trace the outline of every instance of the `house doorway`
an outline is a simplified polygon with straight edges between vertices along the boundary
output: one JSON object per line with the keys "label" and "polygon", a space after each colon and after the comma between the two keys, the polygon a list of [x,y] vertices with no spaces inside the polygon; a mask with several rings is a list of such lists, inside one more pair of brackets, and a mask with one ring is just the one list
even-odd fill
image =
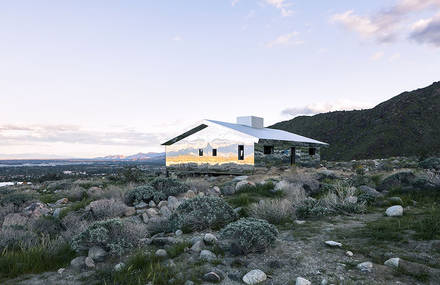
{"label": "house doorway", "polygon": [[296,149],[295,147],[291,147],[290,152],[290,165],[294,165],[295,163],[295,157]]}
{"label": "house doorway", "polygon": [[244,145],[238,145],[238,160],[244,160]]}

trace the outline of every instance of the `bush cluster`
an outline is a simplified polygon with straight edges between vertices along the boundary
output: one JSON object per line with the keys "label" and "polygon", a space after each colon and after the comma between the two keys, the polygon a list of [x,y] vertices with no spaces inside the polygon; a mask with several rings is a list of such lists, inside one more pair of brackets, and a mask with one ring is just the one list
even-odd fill
{"label": "bush cluster", "polygon": [[211,228],[213,229],[220,228],[232,221],[237,220],[237,215],[229,204],[226,203],[222,198],[214,197],[197,197],[185,201],[177,208],[175,212],[170,218],[170,225],[173,230],[181,229],[185,232],[189,232]]}
{"label": "bush cluster", "polygon": [[274,242],[278,234],[277,228],[264,220],[252,218],[243,218],[226,226],[225,228],[220,231],[220,238],[223,240],[231,240],[233,243],[241,253],[246,254],[254,252],[262,252]]}
{"label": "bush cluster", "polygon": [[167,197],[164,193],[160,191],[156,191],[152,186],[148,185],[142,185],[129,190],[125,193],[124,197],[125,203],[129,205],[133,205],[143,201],[147,203],[152,200],[156,203],[160,202],[161,200],[165,200]]}
{"label": "bush cluster", "polygon": [[252,217],[266,220],[273,224],[283,224],[287,222],[291,221],[294,215],[294,210],[290,201],[285,199],[284,200],[276,199],[274,200],[263,200],[258,203],[252,204],[249,209],[249,215]]}
{"label": "bush cluster", "polygon": [[71,243],[73,249],[78,252],[85,251],[94,246],[98,246],[106,250],[112,255],[121,255],[129,249],[137,246],[139,239],[143,234],[135,231],[138,230],[130,227],[129,222],[125,223],[118,219],[110,219],[108,220],[96,222],[92,224],[84,231],[74,237]]}
{"label": "bush cluster", "polygon": [[184,193],[189,190],[189,186],[183,183],[176,179],[172,178],[169,178],[159,177],[154,179],[151,183],[152,187],[154,187],[154,189],[163,193],[166,195],[166,198],[170,196],[175,196],[179,194]]}

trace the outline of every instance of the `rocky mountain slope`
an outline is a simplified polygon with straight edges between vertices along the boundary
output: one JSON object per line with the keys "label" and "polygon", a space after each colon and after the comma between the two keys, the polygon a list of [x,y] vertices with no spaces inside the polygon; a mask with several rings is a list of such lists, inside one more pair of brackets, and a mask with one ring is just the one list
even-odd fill
{"label": "rocky mountain slope", "polygon": [[408,156],[412,155],[423,156],[440,153],[440,81],[427,87],[409,92],[405,92],[386,101],[371,109],[350,111],[339,111],[320,114],[313,116],[300,116],[288,121],[283,121],[270,127],[296,133],[322,141],[328,142],[330,146],[322,151],[322,159],[333,160],[346,160],[366,158],[374,158],[396,156]]}

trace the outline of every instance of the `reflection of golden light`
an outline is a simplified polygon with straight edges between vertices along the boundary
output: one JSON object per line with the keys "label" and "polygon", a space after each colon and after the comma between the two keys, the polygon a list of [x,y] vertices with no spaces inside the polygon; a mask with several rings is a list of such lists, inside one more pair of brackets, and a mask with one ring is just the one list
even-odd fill
{"label": "reflection of golden light", "polygon": [[244,165],[254,164],[254,156],[252,155],[246,156],[244,160],[238,160],[237,155],[219,156],[215,157],[209,156],[205,156],[199,157],[201,156],[185,155],[178,155],[180,156],[166,157],[166,166],[174,165],[179,164],[193,163],[200,164],[209,164],[213,165],[231,163],[239,164]]}

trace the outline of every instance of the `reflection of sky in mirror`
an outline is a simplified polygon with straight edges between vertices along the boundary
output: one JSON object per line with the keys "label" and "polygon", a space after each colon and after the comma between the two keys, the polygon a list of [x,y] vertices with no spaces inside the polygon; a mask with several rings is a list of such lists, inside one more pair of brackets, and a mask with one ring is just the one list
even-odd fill
{"label": "reflection of sky in mirror", "polygon": [[[266,0],[176,1],[50,1],[0,1],[0,99],[1,105],[0,126],[0,158],[5,154],[54,155],[68,157],[90,157],[113,154],[129,154],[152,151],[164,151],[160,143],[180,133],[195,122],[207,118],[233,122],[239,115],[256,115],[265,118],[266,126],[301,113],[310,114],[332,110],[370,107],[401,92],[426,86],[438,80],[439,44],[431,32],[440,19],[438,1],[373,0],[369,1],[299,1],[293,0],[271,1]],[[384,10],[393,21],[390,25],[383,25]]]}

